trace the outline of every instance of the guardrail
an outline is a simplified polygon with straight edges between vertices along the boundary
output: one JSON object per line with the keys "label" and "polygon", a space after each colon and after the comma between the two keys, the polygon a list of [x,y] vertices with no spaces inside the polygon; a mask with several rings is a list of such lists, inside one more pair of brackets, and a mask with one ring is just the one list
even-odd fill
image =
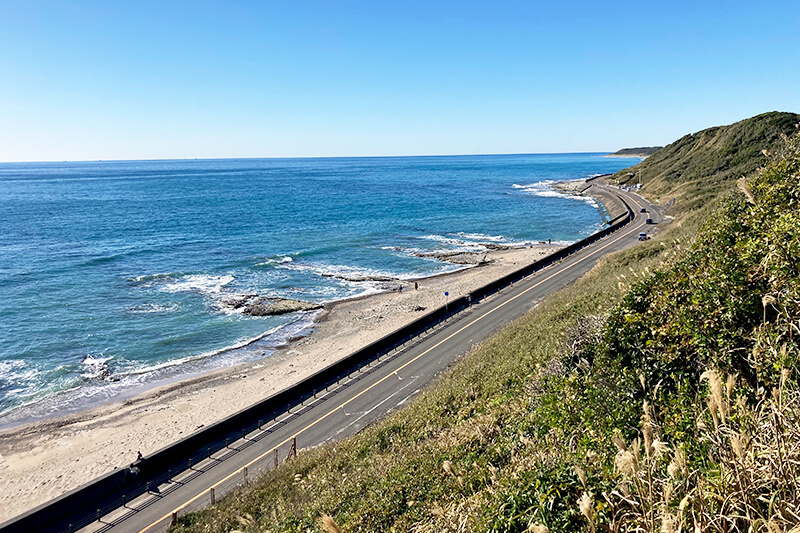
{"label": "guardrail", "polygon": [[[131,468],[119,468],[63,495],[0,525],[0,533],[24,533],[34,531],[45,533],[71,533],[96,521],[116,509],[174,479],[173,475],[203,464],[234,441],[259,430],[269,421],[323,392],[349,375],[477,302],[522,279],[562,259],[616,231],[635,218],[635,214],[626,201],[620,197],[627,211],[625,218],[614,223],[582,240],[578,241],[428,313],[415,321],[391,333],[312,375],[303,381],[143,458],[134,464],[139,471],[134,474]],[[216,492],[211,488],[208,496],[202,500],[203,505],[214,502]],[[242,479],[247,480],[248,472],[245,466]]]}

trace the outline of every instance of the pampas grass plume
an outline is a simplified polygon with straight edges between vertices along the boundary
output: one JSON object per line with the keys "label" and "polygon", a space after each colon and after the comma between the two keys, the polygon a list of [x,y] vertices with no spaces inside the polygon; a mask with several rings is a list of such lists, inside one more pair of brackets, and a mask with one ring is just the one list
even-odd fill
{"label": "pampas grass plume", "polygon": [[593,496],[589,493],[584,491],[581,497],[577,502],[581,513],[585,516],[590,526],[590,531],[595,532],[594,519],[594,509],[593,507],[594,503]]}
{"label": "pampas grass plume", "polygon": [[327,533],[343,533],[332,517],[324,513],[320,518],[320,525],[323,530]]}
{"label": "pampas grass plume", "polygon": [[650,458],[653,454],[653,443],[654,437],[652,423],[652,419],[650,413],[650,406],[646,400],[643,405],[642,427],[642,431],[644,438],[646,456]]}
{"label": "pampas grass plume", "polygon": [[619,451],[626,451],[627,447],[624,441],[621,436],[617,433],[612,434],[612,441]]}
{"label": "pampas grass plume", "polygon": [[576,466],[575,464],[574,469],[580,480],[583,487],[586,488],[586,476],[584,471],[577,465]]}
{"label": "pampas grass plume", "polygon": [[726,411],[722,388],[722,381],[719,374],[716,370],[706,370],[700,377],[700,381],[708,380],[709,385],[710,395],[707,401],[716,425],[719,423],[715,411],[719,412],[719,419],[724,425],[725,421]]}
{"label": "pampas grass plume", "polygon": [[632,477],[638,470],[638,462],[633,453],[627,450],[623,450],[618,452],[615,459],[615,469],[621,473]]}

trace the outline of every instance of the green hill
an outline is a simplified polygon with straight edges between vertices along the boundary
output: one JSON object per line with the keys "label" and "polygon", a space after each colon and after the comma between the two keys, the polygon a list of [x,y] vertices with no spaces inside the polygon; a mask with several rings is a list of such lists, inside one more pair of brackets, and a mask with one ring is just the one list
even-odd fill
{"label": "green hill", "polygon": [[634,167],[619,172],[612,177],[622,184],[643,183],[642,193],[649,198],[667,202],[673,197],[677,197],[676,209],[679,213],[693,210],[733,187],[738,178],[751,175],[768,160],[763,151],[773,152],[782,141],[782,136],[793,134],[800,119],[800,114],[780,112],[769,112],[727,126],[713,127],[686,136],[662,148]]}
{"label": "green hill", "polygon": [[[800,390],[797,370],[800,324],[800,137],[776,142],[796,115],[766,114],[727,127],[713,128],[675,142],[643,162],[645,187],[677,199],[674,224],[665,225],[653,239],[605,259],[594,270],[476,348],[447,375],[409,406],[346,441],[308,451],[212,508],[182,518],[175,531],[241,532],[522,531],[788,531],[800,520]],[[696,225],[711,199],[717,206],[703,228]],[[752,174],[741,195],[732,184],[745,172]],[[706,192],[706,202],[700,205],[690,197],[695,188]]]}
{"label": "green hill", "polygon": [[611,156],[634,157],[647,157],[651,155],[663,147],[659,146],[656,147],[645,147],[627,148],[621,149],[613,153],[607,155]]}

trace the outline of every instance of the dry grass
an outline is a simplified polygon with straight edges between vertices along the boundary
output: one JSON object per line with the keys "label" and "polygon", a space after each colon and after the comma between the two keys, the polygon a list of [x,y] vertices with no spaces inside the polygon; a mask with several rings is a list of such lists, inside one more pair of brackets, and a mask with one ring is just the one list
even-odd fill
{"label": "dry grass", "polygon": [[789,371],[785,368],[779,386],[767,393],[763,391],[754,405],[750,400],[754,391],[737,384],[734,376],[723,377],[713,369],[702,374],[708,383],[707,407],[697,422],[699,439],[707,445],[707,458],[697,458],[690,468],[680,443],[664,443],[654,438],[649,449],[647,433],[652,428],[650,407],[646,405],[642,420],[641,437],[628,444],[616,439],[618,451],[613,463],[619,479],[617,487],[601,496],[610,509],[604,529],[614,532],[716,532],[735,533],[800,531],[800,406],[800,388],[787,382]]}
{"label": "dry grass", "polygon": [[320,518],[320,525],[323,530],[327,533],[342,533],[342,531],[332,517],[324,513]]}

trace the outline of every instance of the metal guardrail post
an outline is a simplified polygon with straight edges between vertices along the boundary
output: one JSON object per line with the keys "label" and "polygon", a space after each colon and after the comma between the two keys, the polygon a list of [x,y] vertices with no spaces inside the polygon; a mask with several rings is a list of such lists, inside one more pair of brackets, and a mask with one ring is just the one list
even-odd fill
{"label": "metal guardrail post", "polygon": [[294,457],[296,457],[297,453],[296,442],[296,437],[293,437],[292,440],[291,449],[290,447],[289,453],[286,459],[287,463],[289,461],[288,460]]}

